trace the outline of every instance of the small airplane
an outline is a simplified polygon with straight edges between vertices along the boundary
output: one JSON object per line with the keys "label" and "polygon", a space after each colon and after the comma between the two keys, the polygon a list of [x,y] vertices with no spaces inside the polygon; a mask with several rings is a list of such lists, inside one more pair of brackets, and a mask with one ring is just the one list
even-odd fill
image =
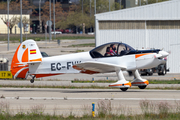
{"label": "small airplane", "polygon": [[[37,78],[50,76],[59,75],[67,73],[79,73],[92,74],[103,73],[116,72],[118,79],[118,81],[114,83],[109,85],[109,87],[115,87],[119,88],[123,91],[126,91],[129,87],[133,86],[137,86],[141,89],[145,89],[149,83],[147,79],[142,79],[139,74],[138,69],[146,69],[155,67],[165,62],[164,58],[170,54],[159,49],[149,50],[136,50],[130,46],[124,43],[119,42],[115,42],[104,44],[93,49],[91,51],[71,54],[63,55],[48,57],[43,58],[39,49],[35,41],[33,40],[26,40],[19,45],[13,57],[11,65],[11,72],[15,78],[27,78],[28,74],[33,78],[29,81],[33,84],[35,76]],[[134,76],[133,82],[130,82],[125,79],[122,71],[132,71]]]}

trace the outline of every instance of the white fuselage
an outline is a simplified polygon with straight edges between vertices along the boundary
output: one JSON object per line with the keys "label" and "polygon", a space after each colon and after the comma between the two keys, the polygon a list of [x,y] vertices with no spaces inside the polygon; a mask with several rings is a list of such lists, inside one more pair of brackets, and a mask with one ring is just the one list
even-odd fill
{"label": "white fuselage", "polygon": [[[29,64],[29,74],[49,74],[68,73],[79,73],[80,71],[73,68],[72,66],[76,64],[85,62],[89,61],[93,61],[107,63],[116,65],[125,66],[127,71],[128,70],[131,71],[131,70],[142,69],[151,68],[163,63],[165,61],[162,59],[158,59],[154,57],[158,54],[156,53],[149,53],[144,55],[138,56],[137,55],[137,54],[128,55],[120,56],[115,56],[99,58],[92,58],[89,52],[83,52],[81,53],[70,54],[57,56],[47,57],[43,58],[41,63],[35,63]],[[112,72],[114,72],[113,70]]]}

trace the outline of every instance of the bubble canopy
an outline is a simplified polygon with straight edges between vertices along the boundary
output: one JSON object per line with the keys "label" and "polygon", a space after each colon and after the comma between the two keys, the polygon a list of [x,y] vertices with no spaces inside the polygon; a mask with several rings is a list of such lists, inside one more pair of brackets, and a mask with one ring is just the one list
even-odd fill
{"label": "bubble canopy", "polygon": [[[91,50],[90,53],[91,57],[94,58],[110,57],[121,56],[133,54],[147,53],[151,52],[150,53],[156,52],[157,54],[160,50],[159,49],[147,50],[135,50],[134,48],[127,44],[118,42],[110,42],[112,43],[107,43],[97,47]],[[113,49],[113,54],[112,52]]]}

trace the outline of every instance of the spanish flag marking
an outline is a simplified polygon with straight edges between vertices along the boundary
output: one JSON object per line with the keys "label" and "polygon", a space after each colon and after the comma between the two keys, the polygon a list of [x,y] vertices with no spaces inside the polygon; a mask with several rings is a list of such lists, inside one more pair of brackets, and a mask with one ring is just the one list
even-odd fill
{"label": "spanish flag marking", "polygon": [[31,51],[30,49],[30,54],[36,54],[36,49],[32,49]]}

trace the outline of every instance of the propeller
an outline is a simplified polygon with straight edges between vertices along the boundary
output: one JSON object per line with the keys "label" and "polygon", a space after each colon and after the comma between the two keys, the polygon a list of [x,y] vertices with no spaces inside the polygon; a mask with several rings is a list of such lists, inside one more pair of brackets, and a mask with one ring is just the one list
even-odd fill
{"label": "propeller", "polygon": [[164,58],[168,56],[170,54],[168,52],[164,51],[158,51],[160,52],[153,57],[158,58]]}

